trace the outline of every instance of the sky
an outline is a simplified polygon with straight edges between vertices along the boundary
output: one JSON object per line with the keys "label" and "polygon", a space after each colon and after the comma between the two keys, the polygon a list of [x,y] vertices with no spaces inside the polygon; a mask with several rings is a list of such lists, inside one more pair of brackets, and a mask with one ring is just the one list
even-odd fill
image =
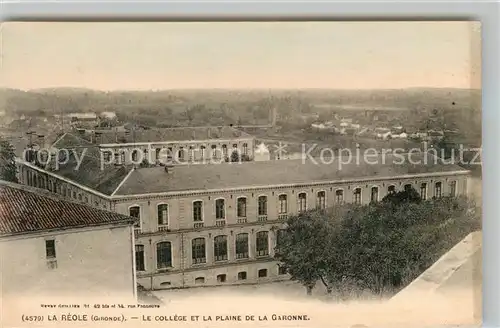
{"label": "sky", "polygon": [[477,22],[162,22],[99,23],[95,22],[7,22],[0,26],[1,47],[0,86],[25,90],[50,87],[79,87],[106,90],[135,89],[139,90],[209,88],[293,88],[367,89],[422,87],[480,88],[480,64],[481,47],[480,26]]}

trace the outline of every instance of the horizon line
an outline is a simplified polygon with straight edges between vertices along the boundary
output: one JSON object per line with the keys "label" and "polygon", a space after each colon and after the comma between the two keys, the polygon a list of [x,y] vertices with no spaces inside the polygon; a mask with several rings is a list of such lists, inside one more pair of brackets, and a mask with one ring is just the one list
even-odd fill
{"label": "horizon line", "polygon": [[399,90],[422,89],[443,89],[464,90],[479,91],[483,88],[472,88],[444,86],[440,87],[436,86],[415,86],[403,87],[381,88],[339,88],[317,87],[294,87],[296,88],[278,87],[269,88],[263,87],[213,87],[209,88],[205,87],[168,88],[153,88],[145,89],[141,88],[133,89],[103,89],[78,86],[62,86],[30,88],[26,89],[3,86],[1,86],[0,89],[9,90],[14,90],[26,92],[34,92],[46,90],[59,90],[63,89],[86,90],[108,93],[119,92],[154,92],[177,91],[229,91],[233,90],[238,91],[315,91],[380,91]]}

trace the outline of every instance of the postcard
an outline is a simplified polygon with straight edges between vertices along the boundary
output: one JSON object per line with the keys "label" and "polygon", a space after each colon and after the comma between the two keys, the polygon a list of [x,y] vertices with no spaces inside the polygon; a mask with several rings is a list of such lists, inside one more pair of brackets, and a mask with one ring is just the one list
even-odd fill
{"label": "postcard", "polygon": [[370,21],[177,22],[9,22],[2,24],[0,111],[0,320],[3,327],[95,327],[112,325],[180,327],[340,327],[345,328],[404,327],[475,327],[481,324],[482,248],[481,225],[481,23],[473,21]]}

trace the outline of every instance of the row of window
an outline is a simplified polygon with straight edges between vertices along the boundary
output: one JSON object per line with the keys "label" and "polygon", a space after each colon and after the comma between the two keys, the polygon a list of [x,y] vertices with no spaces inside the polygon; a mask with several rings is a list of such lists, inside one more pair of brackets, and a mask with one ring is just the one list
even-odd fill
{"label": "row of window", "polygon": [[[172,267],[172,245],[170,241],[156,243],[156,269],[163,269]],[[196,238],[191,241],[191,254],[192,264],[202,264],[207,262],[207,250],[205,237]],[[228,261],[228,237],[225,235],[220,235],[213,238],[213,262]],[[241,233],[236,235],[235,240],[235,259],[249,259],[249,233]],[[269,231],[259,231],[255,237],[255,253],[256,257],[264,257],[269,255]],[[137,271],[145,271],[145,249],[144,245],[137,244],[135,248],[136,267]],[[277,237],[277,243],[282,233],[282,230],[278,230]]]}
{"label": "row of window", "polygon": [[[186,149],[181,146],[175,154],[172,147],[162,148],[155,148],[154,151],[156,160],[160,160],[165,150],[168,158],[176,157],[178,160],[182,161],[186,159],[186,157],[191,161],[194,159],[202,160],[207,159],[207,155],[206,146],[202,145],[197,150],[194,146],[190,146]],[[211,145],[211,150],[210,157],[215,159],[222,158],[227,158],[229,154],[227,145],[223,144],[221,148],[219,148],[215,145]],[[120,152],[115,152],[114,159],[118,161],[125,162],[125,150]],[[140,154],[138,148],[131,151],[131,158],[133,161],[137,161]],[[248,156],[249,152],[249,148],[247,143],[243,143],[242,148],[242,154]],[[109,151],[103,151],[103,156],[106,161],[110,160],[113,153]],[[144,149],[143,154],[146,159],[148,155],[148,149]],[[238,144],[232,144],[233,148],[232,152],[238,148]]]}
{"label": "row of window", "polygon": [[[26,180],[27,186],[32,186],[36,188],[46,189],[51,192],[59,194],[65,197],[71,198],[80,202],[85,203],[91,205],[91,201],[87,195],[83,194],[72,188],[68,186],[64,182],[58,183],[58,181],[50,179],[46,176],[29,171],[27,171]],[[106,203],[104,202],[100,203],[98,200],[94,200],[94,207],[99,207],[107,209]]]}
{"label": "row of window", "polygon": [[[157,207],[158,218],[157,222],[159,226],[167,226],[169,217],[168,204],[159,204]],[[215,199],[215,216],[216,220],[225,220],[226,216],[226,200],[222,198]],[[247,197],[238,197],[236,200],[236,212],[238,218],[247,218]],[[203,201],[199,200],[193,202],[192,213],[193,222],[203,222]],[[259,196],[257,200],[257,215],[261,217],[268,215],[268,196]],[[288,211],[288,197],[285,193],[278,196],[278,214],[286,214]],[[307,200],[307,195],[304,191],[297,195],[298,207],[298,212],[304,212],[308,207]],[[324,209],[327,205],[325,191],[318,191],[316,194],[316,208]],[[353,189],[353,203],[358,204],[362,204],[362,191],[360,187]],[[335,204],[344,204],[344,189],[339,189],[335,191]],[[375,202],[379,201],[379,186],[372,186],[370,196],[370,201]],[[439,198],[443,196],[442,187],[442,182],[436,182],[434,185],[434,197]],[[140,206],[133,206],[129,208],[129,215],[140,219]],[[425,200],[427,197],[427,183],[420,183],[420,197]],[[456,196],[456,181],[451,181],[449,191],[450,196]],[[391,185],[387,187],[387,194],[391,194],[396,193],[396,185]],[[407,184],[403,187],[406,190],[413,188],[412,184]]]}
{"label": "row of window", "polygon": [[[261,269],[257,270],[257,277],[260,278],[264,278],[268,277],[268,270],[266,269]],[[237,280],[240,281],[247,280],[247,273],[246,271],[242,271],[237,273]],[[217,276],[217,282],[220,283],[225,283],[227,280],[227,274],[220,274],[218,275]],[[198,277],[194,279],[195,284],[201,284],[205,283],[205,278],[203,277]],[[278,275],[283,275],[287,273],[282,266],[278,266]]]}

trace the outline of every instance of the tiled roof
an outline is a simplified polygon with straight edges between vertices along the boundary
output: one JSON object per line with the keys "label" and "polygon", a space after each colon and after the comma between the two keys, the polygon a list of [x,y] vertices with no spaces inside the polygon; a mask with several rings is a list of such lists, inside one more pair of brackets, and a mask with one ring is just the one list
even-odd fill
{"label": "tiled roof", "polygon": [[137,142],[160,142],[198,140],[224,139],[247,138],[252,138],[252,136],[244,132],[229,126],[224,126],[222,127],[196,127],[174,128],[139,130],[124,132],[116,132],[112,131],[106,132],[101,132],[97,142],[101,144],[128,143]]}
{"label": "tiled roof", "polygon": [[384,163],[380,156],[377,162],[376,158],[370,157],[368,163],[361,160],[358,165],[354,157],[350,164],[339,165],[339,158],[334,159],[332,163],[318,164],[310,160],[276,160],[257,162],[229,163],[203,165],[182,165],[173,167],[168,174],[162,167],[136,169],[130,174],[114,195],[128,195],[154,193],[235,188],[293,184],[303,184],[319,182],[351,180],[371,178],[394,177],[417,174],[428,174],[458,171],[469,172],[456,165],[444,164],[440,161],[434,163],[435,157],[430,154],[422,153],[411,155],[414,163],[420,159],[424,164],[424,157],[428,155],[427,164],[414,165],[409,163],[406,159],[402,165],[401,160],[390,155],[386,155]]}
{"label": "tiled roof", "polygon": [[50,230],[104,225],[111,224],[122,224],[126,223],[133,224],[134,219],[130,217],[112,212],[96,209],[89,206],[72,202],[47,191],[22,185],[6,182],[0,180],[0,236],[29,233]]}

